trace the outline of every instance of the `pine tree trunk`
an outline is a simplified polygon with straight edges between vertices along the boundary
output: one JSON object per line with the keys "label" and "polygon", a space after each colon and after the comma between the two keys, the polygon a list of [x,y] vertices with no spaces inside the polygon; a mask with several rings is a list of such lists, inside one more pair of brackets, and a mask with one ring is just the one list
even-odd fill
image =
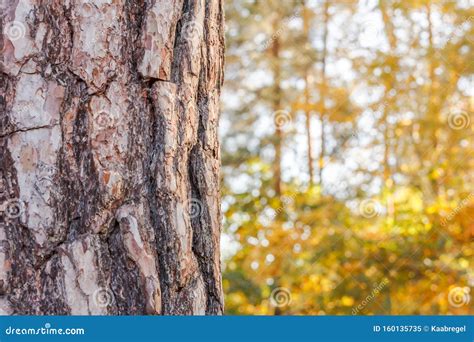
{"label": "pine tree trunk", "polygon": [[83,0],[59,1],[24,0],[4,2],[2,11],[0,135],[0,313],[9,314],[221,314],[223,310],[219,247],[221,217],[219,195],[219,146],[217,134],[220,89],[223,81],[223,0],[164,0],[134,1]]}
{"label": "pine tree trunk", "polygon": [[[281,110],[281,102],[282,92],[280,83],[281,81],[281,69],[279,57],[280,51],[280,40],[278,36],[276,36],[272,44],[271,49],[272,65],[274,81],[273,94],[273,112],[275,113]],[[280,201],[281,193],[281,175],[282,153],[283,133],[281,125],[275,122],[275,129],[274,146],[275,152],[273,170],[275,197]],[[276,18],[273,23],[274,33],[278,30],[279,21]]]}
{"label": "pine tree trunk", "polygon": [[318,181],[322,190],[324,185],[323,178],[323,173],[325,165],[326,147],[325,125],[326,111],[326,107],[325,103],[326,97],[326,89],[327,85],[326,74],[326,70],[328,47],[327,45],[329,28],[329,8],[330,4],[329,0],[325,0],[324,5],[324,20],[323,47],[322,51],[321,60],[321,80],[320,87],[319,110],[320,110],[319,117],[321,130],[320,141],[320,153],[318,163]]}

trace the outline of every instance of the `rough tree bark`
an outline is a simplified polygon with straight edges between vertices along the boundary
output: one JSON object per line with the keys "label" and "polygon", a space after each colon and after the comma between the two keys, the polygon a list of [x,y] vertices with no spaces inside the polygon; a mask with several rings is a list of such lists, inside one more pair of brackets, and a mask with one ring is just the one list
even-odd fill
{"label": "rough tree bark", "polygon": [[223,310],[219,248],[220,230],[218,117],[220,91],[223,79],[223,0],[68,0],[21,0],[3,2],[1,19],[0,192],[0,312],[6,314],[221,314]]}

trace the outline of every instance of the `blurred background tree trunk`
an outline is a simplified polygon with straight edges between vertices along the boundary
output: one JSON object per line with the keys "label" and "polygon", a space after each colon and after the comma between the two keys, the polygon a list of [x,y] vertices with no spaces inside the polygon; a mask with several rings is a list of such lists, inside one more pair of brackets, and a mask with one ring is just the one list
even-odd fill
{"label": "blurred background tree trunk", "polygon": [[8,2],[2,10],[0,136],[0,312],[6,314],[222,314],[223,306],[219,253],[221,222],[219,191],[219,145],[217,133],[219,114],[219,98],[223,79],[224,43],[223,2],[219,0],[156,0],[146,1],[104,2],[100,1],[42,2],[30,1]]}

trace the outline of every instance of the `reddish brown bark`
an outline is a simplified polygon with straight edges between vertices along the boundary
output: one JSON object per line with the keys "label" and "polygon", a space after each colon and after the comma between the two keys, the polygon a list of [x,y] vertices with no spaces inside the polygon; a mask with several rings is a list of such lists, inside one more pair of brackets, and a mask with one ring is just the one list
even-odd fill
{"label": "reddish brown bark", "polygon": [[224,40],[223,35],[223,5],[221,0],[89,1],[31,1],[9,2],[3,10],[2,23],[0,161],[0,310],[5,314],[221,314],[223,310],[219,253],[220,222],[219,179],[219,145],[217,133],[220,91],[223,79]]}

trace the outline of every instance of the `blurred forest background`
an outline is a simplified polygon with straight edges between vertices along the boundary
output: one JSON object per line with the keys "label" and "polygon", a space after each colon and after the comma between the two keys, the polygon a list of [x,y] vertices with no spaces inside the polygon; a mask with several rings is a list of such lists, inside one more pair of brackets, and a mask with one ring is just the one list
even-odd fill
{"label": "blurred forest background", "polygon": [[227,314],[360,314],[473,314],[472,290],[474,285],[473,257],[474,249],[474,117],[474,1],[378,0],[351,1],[305,0],[228,0],[226,4],[227,63],[221,126],[223,175],[222,184],[224,228],[222,251]]}

